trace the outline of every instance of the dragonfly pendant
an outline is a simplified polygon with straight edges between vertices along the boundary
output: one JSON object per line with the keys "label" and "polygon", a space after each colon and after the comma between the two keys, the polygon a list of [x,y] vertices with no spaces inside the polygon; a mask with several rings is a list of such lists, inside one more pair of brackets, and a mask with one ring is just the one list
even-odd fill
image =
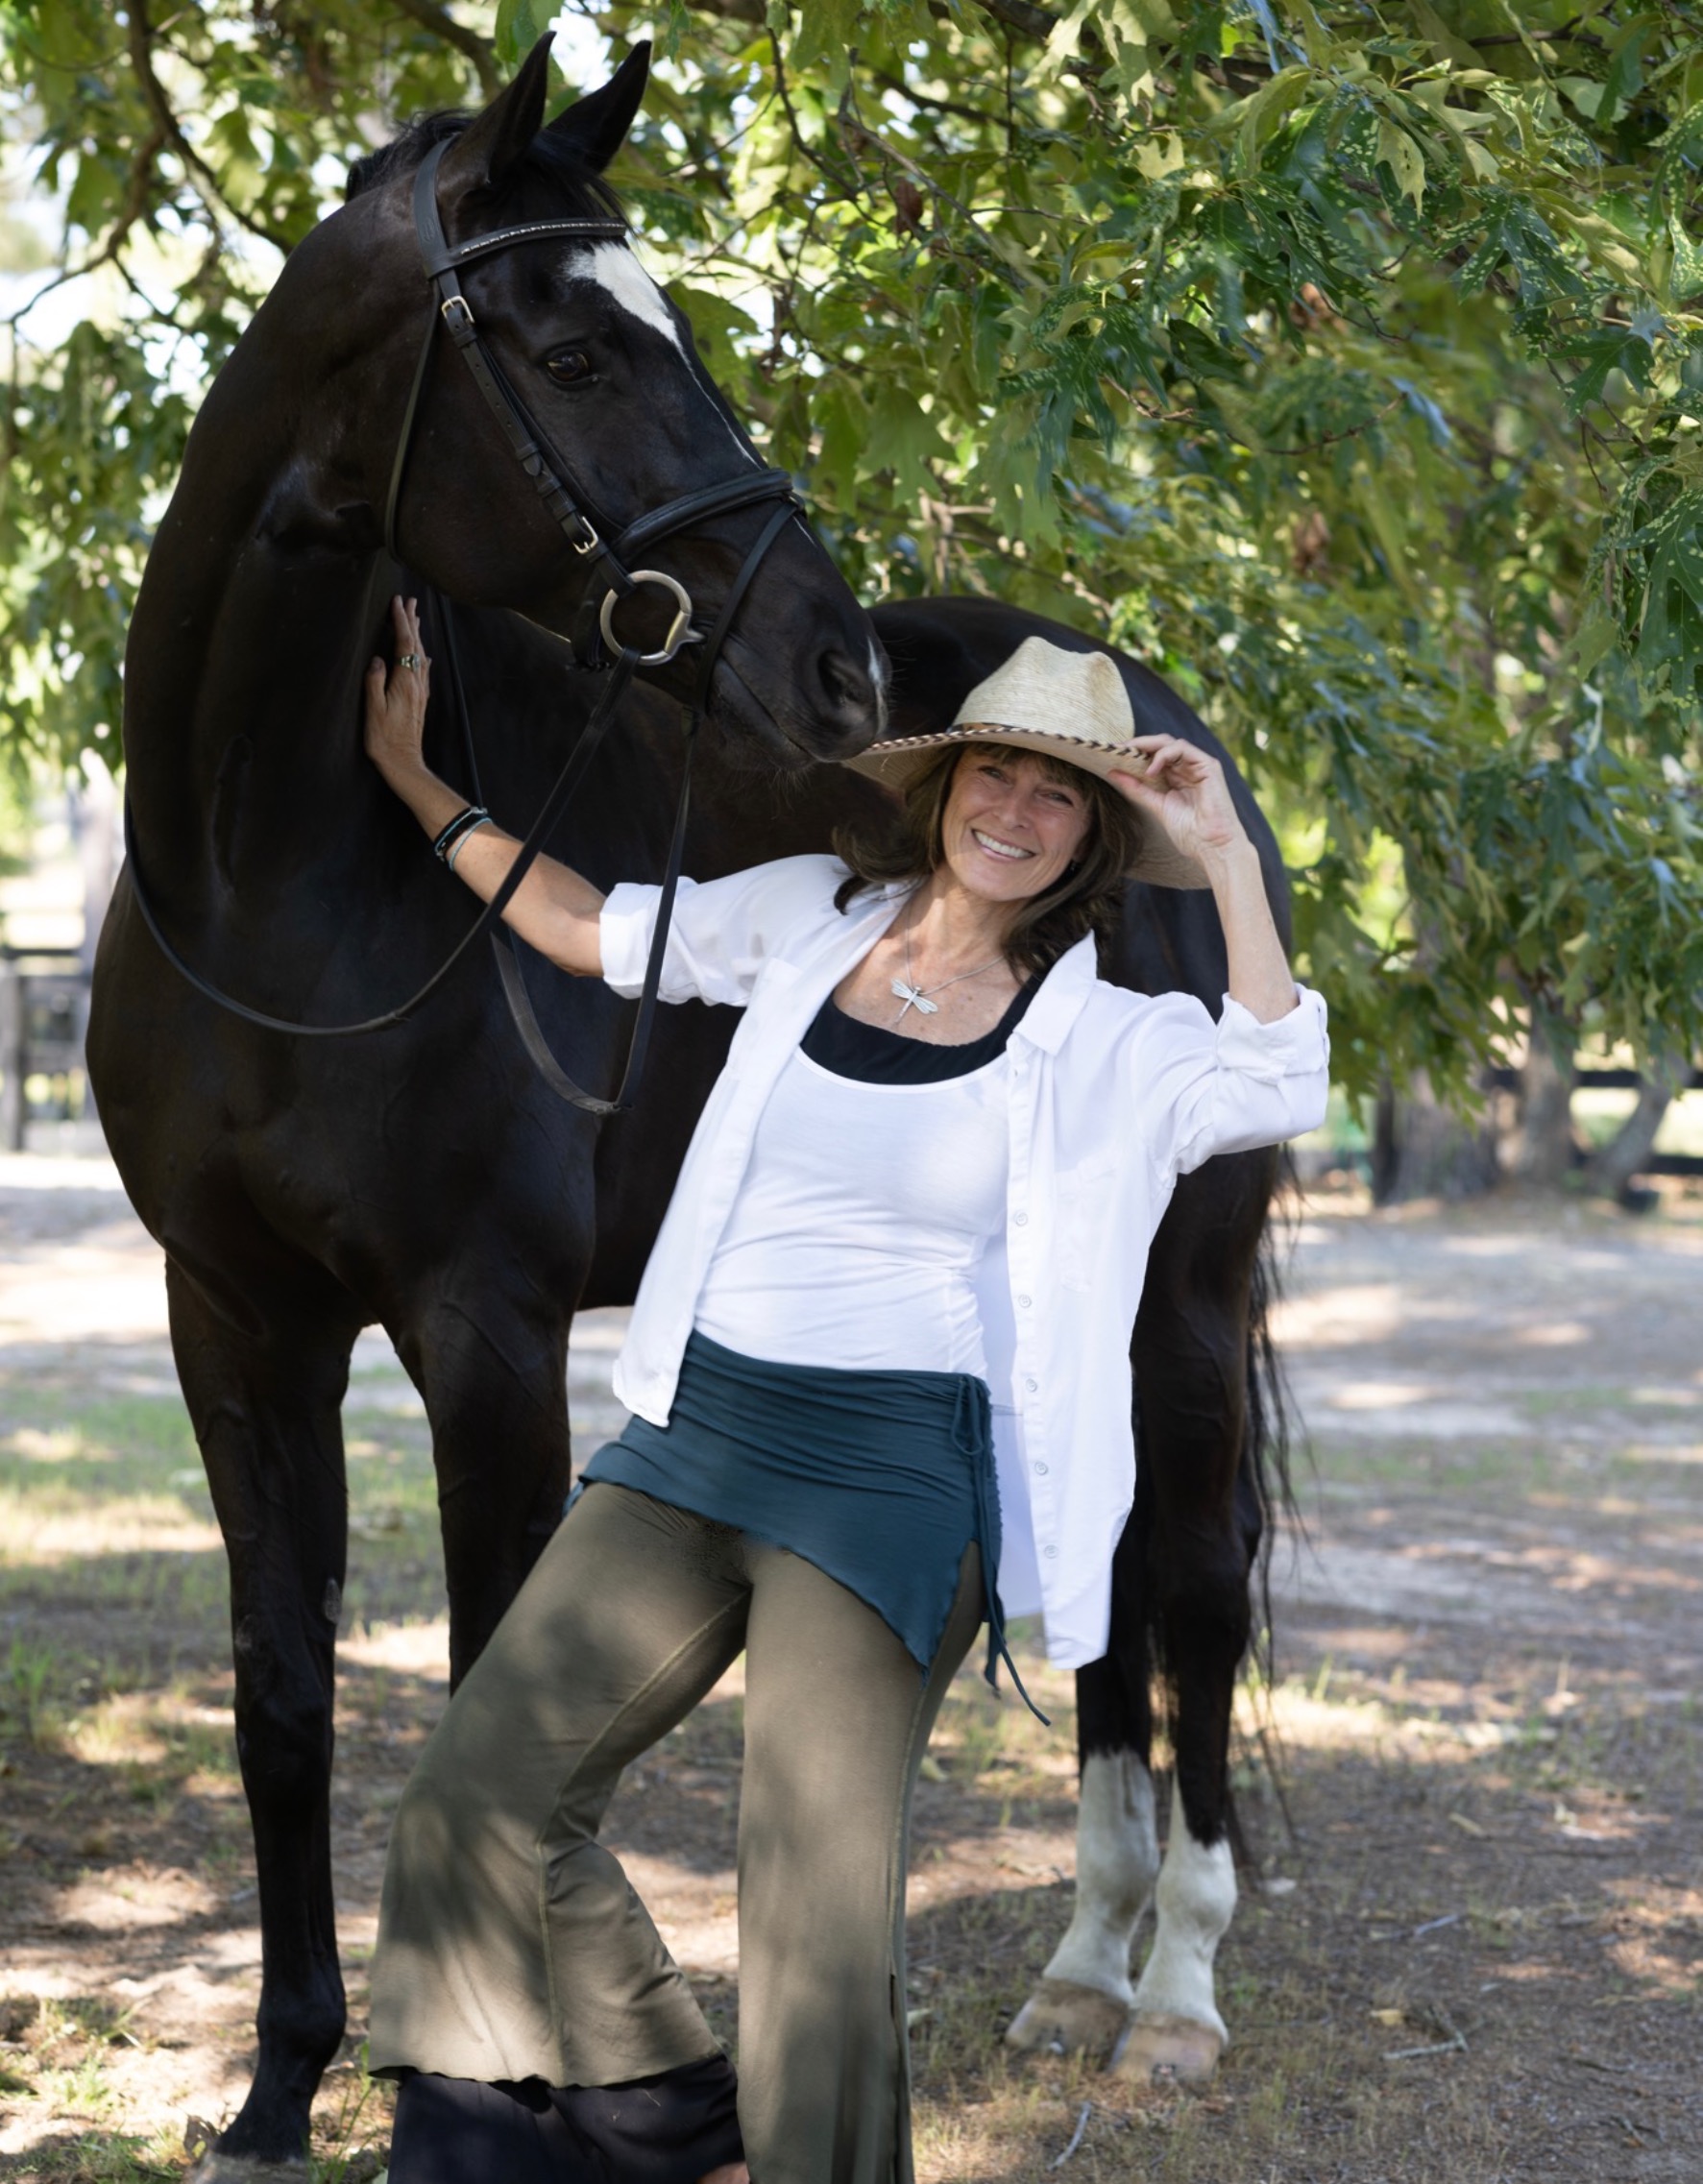
{"label": "dragonfly pendant", "polygon": [[938,1012],[938,1005],[926,997],[924,993],[899,977],[893,977],[890,988],[892,994],[904,1003],[897,1020],[901,1022],[905,1014],[912,1006],[923,1015],[932,1015]]}

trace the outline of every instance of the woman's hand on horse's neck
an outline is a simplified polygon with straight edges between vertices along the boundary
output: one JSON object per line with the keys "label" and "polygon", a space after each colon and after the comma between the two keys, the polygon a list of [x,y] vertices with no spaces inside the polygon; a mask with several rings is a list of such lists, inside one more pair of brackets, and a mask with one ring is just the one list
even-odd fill
{"label": "woman's hand on horse's neck", "polygon": [[[376,767],[433,840],[467,805],[468,798],[443,782],[424,762],[423,740],[431,665],[425,657],[416,602],[398,597],[391,602],[399,662],[388,669],[382,660],[374,659],[366,675],[366,749]],[[599,920],[604,898],[591,884],[559,861],[540,855],[502,914],[506,923],[533,947],[569,973],[595,977],[601,974]],[[515,838],[489,822],[465,837],[455,853],[454,874],[487,903],[499,892],[521,845]],[[401,661],[411,654],[422,663],[418,667],[403,667]]]}

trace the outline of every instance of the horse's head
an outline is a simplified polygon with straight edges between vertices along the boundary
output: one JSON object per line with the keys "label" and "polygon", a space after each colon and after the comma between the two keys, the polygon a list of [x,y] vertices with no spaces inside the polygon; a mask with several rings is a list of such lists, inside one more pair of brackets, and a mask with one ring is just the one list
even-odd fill
{"label": "horse's head", "polygon": [[[541,237],[472,259],[458,275],[485,353],[550,454],[574,501],[597,514],[605,539],[685,496],[763,471],[754,449],[696,354],[690,327],[618,233]],[[377,349],[362,405],[373,428],[361,437],[372,506],[383,506],[416,356],[439,300],[425,279],[412,203],[416,173],[438,145],[435,202],[450,246],[530,222],[620,221],[602,171],[623,141],[646,84],[647,47],[637,47],[611,81],[543,127],[549,39],[541,41],[508,87],[473,120],[434,115],[353,170],[349,207],[319,233],[359,277],[359,318],[377,329]],[[589,587],[606,588],[595,555],[579,554],[516,459],[502,425],[440,327],[425,374],[394,520],[399,555],[453,599],[512,608],[562,635],[572,633]],[[861,751],[881,727],[886,663],[871,626],[804,522],[793,517],[771,541],[727,630],[711,687],[711,720],[783,767]],[[705,622],[714,620],[778,504],[772,499],[689,521],[630,559],[676,578]],[[620,642],[657,647],[675,608],[662,586],[645,586],[617,606],[612,626]],[[690,645],[654,679],[685,696],[699,671]]]}

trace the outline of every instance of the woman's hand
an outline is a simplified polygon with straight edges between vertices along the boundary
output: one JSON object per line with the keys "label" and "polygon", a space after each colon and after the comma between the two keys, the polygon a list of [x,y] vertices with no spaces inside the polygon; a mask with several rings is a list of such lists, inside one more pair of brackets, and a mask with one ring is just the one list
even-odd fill
{"label": "woman's hand", "polygon": [[391,603],[398,659],[388,670],[382,658],[374,658],[365,680],[365,749],[387,782],[395,789],[426,770],[422,748],[425,718],[429,695],[430,663],[424,654],[417,601],[395,596]]}
{"label": "woman's hand", "polygon": [[1132,744],[1146,755],[1149,763],[1141,775],[1114,768],[1107,777],[1131,803],[1156,822],[1179,853],[1199,860],[1210,874],[1213,866],[1240,848],[1252,845],[1233,804],[1221,763],[1181,739],[1156,735],[1135,738]]}
{"label": "woman's hand", "polygon": [[1233,805],[1221,763],[1176,737],[1149,736],[1131,740],[1149,760],[1143,775],[1114,769],[1108,777],[1129,801],[1160,827],[1178,851],[1198,861],[1211,886],[1226,938],[1229,995],[1263,1023],[1274,1023],[1298,1007],[1298,993],[1272,914],[1259,857]]}
{"label": "woman's hand", "polygon": [[[410,810],[427,836],[435,839],[450,822],[468,809],[468,799],[435,776],[426,764],[421,743],[429,692],[429,662],[423,653],[417,600],[396,596],[391,603],[398,656],[394,667],[376,658],[368,669],[365,687],[365,749],[385,781]],[[601,975],[601,894],[578,874],[547,856],[539,856],[502,913],[506,922],[533,946],[572,974]],[[487,903],[500,889],[521,844],[488,821],[463,836],[453,853],[454,876]]]}

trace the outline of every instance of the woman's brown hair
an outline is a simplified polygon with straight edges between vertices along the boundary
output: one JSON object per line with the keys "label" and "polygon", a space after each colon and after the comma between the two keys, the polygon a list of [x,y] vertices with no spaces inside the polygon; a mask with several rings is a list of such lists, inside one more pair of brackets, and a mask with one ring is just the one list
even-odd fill
{"label": "woman's brown hair", "polygon": [[1128,801],[1098,775],[1047,753],[979,739],[946,746],[911,781],[889,824],[878,832],[856,826],[841,827],[833,837],[833,849],[852,870],[834,898],[841,912],[864,889],[893,884],[922,884],[942,862],[944,813],[957,765],[969,752],[1009,764],[1030,757],[1038,761],[1050,778],[1066,783],[1084,796],[1090,823],[1077,859],[1055,886],[1020,904],[1005,951],[1014,969],[1027,975],[1045,971],[1071,946],[1090,932],[1105,941],[1114,933],[1129,871],[1140,847],[1141,821]]}

